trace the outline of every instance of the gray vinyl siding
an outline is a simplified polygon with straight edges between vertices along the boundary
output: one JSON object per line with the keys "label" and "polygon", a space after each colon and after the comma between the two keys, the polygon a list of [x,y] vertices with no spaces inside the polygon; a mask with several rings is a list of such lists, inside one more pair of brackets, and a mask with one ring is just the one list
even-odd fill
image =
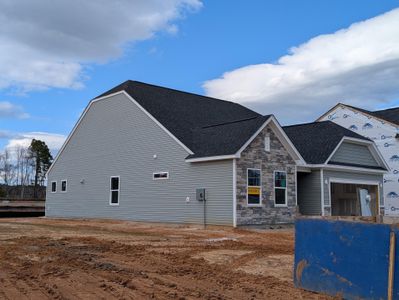
{"label": "gray vinyl siding", "polygon": [[[207,220],[209,224],[233,225],[233,161],[229,160],[201,163],[185,163],[188,152],[124,95],[120,94],[93,103],[49,174],[48,181],[57,181],[57,193],[50,193],[50,184],[47,192],[46,215],[52,217],[80,217],[125,219],[141,221],[195,223],[203,223],[203,203],[196,201],[196,188],[207,188]],[[120,176],[120,206],[110,206],[110,176]],[[153,172],[168,171],[170,179],[152,180]],[[68,180],[68,193],[60,193],[60,182],[63,178]],[[190,202],[186,203],[186,197],[190,197]]]}
{"label": "gray vinyl siding", "polygon": [[367,166],[380,166],[376,161],[373,156],[370,152],[367,146],[363,145],[355,144],[353,143],[343,142],[331,159],[331,161],[336,162],[355,164]]}
{"label": "gray vinyl siding", "polygon": [[298,173],[298,179],[297,196],[299,209],[301,214],[306,215],[321,215],[321,190],[320,175],[320,171],[313,169],[311,173]]}
{"label": "gray vinyl siding", "polygon": [[[323,175],[324,179],[323,182],[327,180],[327,184],[324,183],[324,200],[326,206],[330,206],[330,179],[334,178],[335,179],[339,179],[359,181],[369,181],[378,182],[381,186],[383,182],[383,174],[376,174],[358,173],[339,171],[330,171],[324,170]],[[380,186],[380,202],[381,200],[380,206],[384,206],[383,192]]]}

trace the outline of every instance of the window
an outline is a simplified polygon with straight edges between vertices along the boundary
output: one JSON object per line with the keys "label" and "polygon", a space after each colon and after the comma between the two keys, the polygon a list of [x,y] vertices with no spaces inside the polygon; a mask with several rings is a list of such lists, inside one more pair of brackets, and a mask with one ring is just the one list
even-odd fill
{"label": "window", "polygon": [[264,144],[265,150],[266,152],[270,152],[270,137],[268,136],[266,136],[264,140]]}
{"label": "window", "polygon": [[287,204],[287,176],[286,172],[282,171],[275,171],[274,174],[274,181],[275,201],[275,205],[278,206],[286,206]]}
{"label": "window", "polygon": [[110,179],[110,205],[119,205],[120,184],[120,180],[119,176],[112,176]]}
{"label": "window", "polygon": [[260,205],[261,203],[261,170],[259,169],[247,169],[247,204],[250,205]]}
{"label": "window", "polygon": [[62,180],[61,183],[61,192],[67,192],[67,180]]}
{"label": "window", "polygon": [[57,182],[56,181],[52,181],[51,184],[51,193],[56,193],[57,189]]}
{"label": "window", "polygon": [[153,178],[154,180],[165,179],[169,179],[169,173],[167,172],[155,172],[157,173],[153,173]]}

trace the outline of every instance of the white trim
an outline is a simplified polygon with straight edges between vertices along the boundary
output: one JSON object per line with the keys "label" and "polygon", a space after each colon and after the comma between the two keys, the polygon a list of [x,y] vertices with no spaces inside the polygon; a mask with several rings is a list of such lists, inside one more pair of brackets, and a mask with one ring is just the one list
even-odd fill
{"label": "white trim", "polygon": [[322,168],[320,171],[320,173],[321,195],[321,215],[324,216],[325,216],[325,212],[324,199],[324,173]]}
{"label": "white trim", "polygon": [[270,122],[274,132],[281,142],[286,148],[297,164],[303,165],[307,163],[305,161],[300,154],[279,124],[274,116],[270,116],[246,142],[235,154],[230,155],[212,156],[196,158],[191,158],[184,160],[187,162],[199,162],[220,160],[240,158],[242,153],[247,147],[259,134]]}
{"label": "white trim", "polygon": [[[262,169],[258,168],[247,168],[246,175],[247,179],[246,188],[246,193],[247,207],[261,207],[262,205]],[[250,186],[253,187],[259,187],[260,191],[259,200],[259,204],[249,204],[248,201],[248,186],[249,188],[248,181],[249,181],[248,170],[258,170],[260,174],[260,185],[258,186]]]}
{"label": "white trim", "polygon": [[[63,179],[62,181],[61,179],[60,192],[62,193],[66,193],[68,189],[67,184],[67,179]],[[66,188],[64,192],[62,189],[62,183],[65,182],[66,182],[65,187]]]}
{"label": "white trim", "polygon": [[336,147],[334,149],[330,155],[324,163],[327,164],[337,151],[343,143],[344,142],[348,142],[354,144],[363,145],[368,147],[374,144],[374,142],[356,138],[344,136],[340,141]]}
{"label": "white trim", "polygon": [[121,94],[123,94],[130,100],[142,111],[162,129],[171,137],[190,154],[195,154],[178,139],[158,121],[124,90],[123,90],[108,95],[91,100],[79,118],[77,122],[70,133],[57,154],[53,162],[49,168],[46,174],[49,174],[61,154],[64,150],[69,141],[75,132],[85,116],[93,103],[110,98],[111,97]]}
{"label": "white trim", "polygon": [[[120,188],[121,184],[120,180],[120,176],[119,175],[117,176],[110,176],[110,181],[109,192],[110,190],[109,199],[109,205],[112,206],[119,206],[120,200]],[[118,202],[116,203],[112,203],[112,192],[114,191],[118,191]],[[112,189],[112,179],[114,178],[118,178],[118,189]]]}
{"label": "white trim", "polygon": [[392,122],[382,118],[376,117],[378,116],[371,115],[365,112],[354,107],[349,106],[343,103],[338,103],[317,119],[316,120],[317,122],[322,121],[323,118],[339,107],[348,109],[360,113],[368,118],[373,118],[380,121],[385,123],[388,124],[396,129],[398,126],[397,124],[393,123]]}
{"label": "white trim", "polygon": [[219,156],[212,156],[196,158],[191,158],[184,160],[187,162],[201,162],[210,161],[223,160],[239,158],[239,156],[235,155],[223,155]]}
{"label": "white trim", "polygon": [[[153,175],[153,180],[165,180],[169,179],[169,172],[167,171],[157,171],[159,172],[154,172]],[[155,178],[155,174],[163,174],[165,173],[168,175],[165,177]]]}
{"label": "white trim", "polygon": [[[57,181],[51,181],[50,190],[51,193],[57,193],[57,184],[58,186]],[[55,191],[52,190],[52,184],[55,183],[56,184],[55,187]]]}
{"label": "white trim", "polygon": [[[288,175],[287,171],[279,170],[274,170],[273,173],[273,184],[274,202],[274,207],[288,207]],[[286,186],[285,188],[277,187],[275,185],[275,176],[276,172],[285,173],[286,179]],[[285,191],[285,204],[276,204],[276,189],[284,189]]]}
{"label": "white trim", "polygon": [[236,159],[233,159],[233,227],[237,227],[237,202],[236,183],[237,185],[236,178],[237,178],[236,175],[237,170],[236,163]]}
{"label": "white trim", "polygon": [[247,147],[259,134],[270,122],[275,127],[276,131],[274,131],[277,136],[283,144],[284,146],[284,142],[285,142],[288,149],[287,149],[293,157],[296,162],[298,158],[304,165],[305,161],[292,143],[279,124],[274,116],[270,116],[263,124],[251,137],[237,152],[237,154],[239,158],[241,154]]}
{"label": "white trim", "polygon": [[335,178],[331,177],[328,182],[329,188],[330,206],[332,206],[331,191],[331,184],[334,183],[348,184],[365,185],[370,185],[377,186],[377,190],[378,196],[377,200],[378,202],[378,211],[377,215],[381,215],[381,208],[385,208],[381,204],[382,194],[381,196],[380,186],[381,182],[377,181],[361,180],[351,179]]}
{"label": "white trim", "polygon": [[370,185],[379,185],[380,183],[379,181],[367,180],[350,179],[334,177],[330,177],[332,178],[329,178],[329,183],[336,183],[351,184]]}
{"label": "white trim", "polygon": [[362,145],[367,146],[368,149],[371,154],[375,160],[380,166],[383,165],[387,170],[391,170],[380,152],[373,141],[369,141],[361,139],[350,137],[348,137],[344,136],[335,148],[327,159],[324,164],[327,164],[338,150],[344,142],[348,142],[354,144]]}
{"label": "white trim", "polygon": [[314,168],[322,168],[328,170],[335,170],[342,171],[342,170],[350,172],[368,173],[371,174],[385,174],[389,171],[367,168],[348,166],[346,166],[330,164],[309,164],[303,167]]}

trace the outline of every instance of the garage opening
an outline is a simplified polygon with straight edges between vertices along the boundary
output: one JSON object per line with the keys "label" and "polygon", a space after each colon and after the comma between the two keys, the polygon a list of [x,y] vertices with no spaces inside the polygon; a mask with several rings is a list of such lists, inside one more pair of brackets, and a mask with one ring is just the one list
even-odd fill
{"label": "garage opening", "polygon": [[331,183],[331,210],[332,216],[374,216],[378,215],[378,185],[351,184],[349,183]]}

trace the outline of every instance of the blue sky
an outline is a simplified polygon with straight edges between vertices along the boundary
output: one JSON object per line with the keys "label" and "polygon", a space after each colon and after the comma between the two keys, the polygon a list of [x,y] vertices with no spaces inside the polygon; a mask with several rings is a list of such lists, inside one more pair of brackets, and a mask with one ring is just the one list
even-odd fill
{"label": "blue sky", "polygon": [[[380,28],[392,27],[392,21],[382,15],[398,7],[398,1],[379,0],[327,1],[201,1],[197,0],[177,1],[170,0],[163,8],[156,0],[147,6],[151,1],[118,1],[125,11],[132,12],[117,18],[109,14],[118,15],[117,8],[107,8],[110,4],[88,7],[94,14],[86,20],[75,11],[79,8],[70,1],[65,1],[65,7],[54,7],[55,12],[63,11],[66,16],[64,21],[49,17],[38,17],[55,15],[48,7],[52,5],[43,1],[32,11],[28,2],[13,5],[0,0],[0,27],[9,26],[0,30],[0,74],[0,150],[8,145],[22,144],[32,137],[45,138],[55,151],[73,126],[90,99],[128,79],[132,79],[240,102],[265,114],[275,113],[282,123],[304,122],[313,120],[335,102],[342,101],[372,109],[398,105],[399,86],[393,76],[399,72],[399,56],[395,44],[381,50],[382,44],[374,34]],[[312,72],[312,79],[317,75],[312,67],[322,65],[330,54],[333,68],[337,59],[334,55],[342,49],[353,49],[350,43],[355,39],[336,32],[362,21],[366,21],[379,16],[378,21],[363,23],[348,33],[356,36],[365,35],[356,45],[360,50],[354,57],[362,55],[364,49],[371,48],[369,55],[386,50],[392,57],[368,64],[367,56],[352,69],[347,67],[351,59],[336,62],[340,73],[330,75],[324,83],[311,84],[312,88],[318,84],[323,91],[334,85],[339,91],[320,96],[318,100],[296,91],[285,94],[295,82],[275,96],[262,88],[281,71],[274,69],[284,64],[283,77],[299,70],[292,67],[298,63],[278,61],[286,55],[298,56],[307,51],[311,61],[315,50],[314,61],[302,63],[301,72]],[[152,24],[137,24],[130,19],[155,13],[161,18]],[[320,57],[319,47],[308,41],[319,36],[325,37],[325,45],[334,44]],[[365,88],[364,76],[387,76],[393,73],[377,85]],[[114,26],[99,27],[98,22],[103,13]],[[388,39],[397,32],[393,29],[381,37]],[[34,29],[21,31],[21,24],[30,25]],[[289,49],[303,45],[298,54]],[[340,81],[351,82],[353,78],[353,86],[348,87]],[[316,95],[319,91],[310,90],[310,96]],[[240,85],[242,75],[248,82]],[[301,83],[301,90],[308,90]],[[83,45],[82,40],[91,42]],[[359,76],[359,69],[365,71]],[[233,72],[225,77],[225,72]],[[25,11],[17,5],[23,5]]]}

